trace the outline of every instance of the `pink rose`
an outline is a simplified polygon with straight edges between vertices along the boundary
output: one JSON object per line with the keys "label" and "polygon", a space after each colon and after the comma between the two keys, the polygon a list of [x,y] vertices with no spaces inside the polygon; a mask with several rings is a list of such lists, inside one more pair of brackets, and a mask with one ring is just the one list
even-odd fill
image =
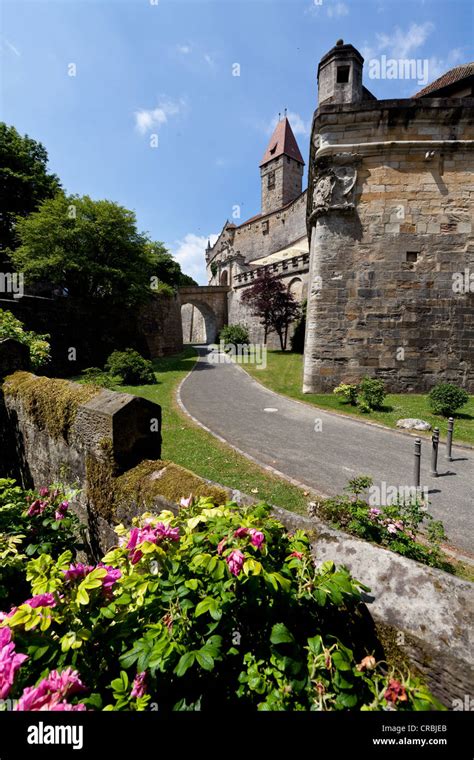
{"label": "pink rose", "polygon": [[239,550],[233,550],[226,558],[227,563],[230,571],[233,575],[238,576],[241,570],[244,561],[244,557],[243,553]]}
{"label": "pink rose", "polygon": [[259,549],[260,549],[265,539],[264,533],[253,528],[249,530],[251,537],[251,544],[255,546]]}
{"label": "pink rose", "polygon": [[147,690],[146,677],[147,676],[146,671],[136,675],[133,684],[131,694],[131,698],[139,698],[145,695]]}

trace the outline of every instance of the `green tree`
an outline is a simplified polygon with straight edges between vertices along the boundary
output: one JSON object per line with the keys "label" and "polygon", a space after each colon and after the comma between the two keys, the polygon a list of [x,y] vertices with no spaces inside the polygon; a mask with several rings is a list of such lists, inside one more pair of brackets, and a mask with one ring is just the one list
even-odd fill
{"label": "green tree", "polygon": [[50,359],[49,334],[41,335],[34,332],[25,330],[22,322],[9,311],[0,309],[0,340],[8,338],[12,338],[28,346],[30,354],[31,365],[33,369],[38,369],[47,363]]}
{"label": "green tree", "polygon": [[24,217],[37,209],[40,203],[61,191],[60,182],[56,175],[47,172],[48,155],[43,145],[27,136],[21,136],[15,128],[0,121],[0,246],[1,258],[5,258],[9,251],[17,246],[16,227],[16,219],[18,215]]}
{"label": "green tree", "polygon": [[156,262],[145,236],[137,231],[135,213],[109,200],[93,200],[89,197],[57,195],[54,198],[44,201],[38,210],[18,222],[17,230],[21,245],[12,254],[13,261],[18,270],[23,272],[27,283],[39,281],[48,283],[51,288],[64,288],[70,296],[105,300],[129,306],[144,300],[150,295],[150,285]]}
{"label": "green tree", "polygon": [[146,245],[148,252],[154,260],[154,275],[156,279],[155,289],[159,289],[156,286],[162,283],[175,289],[179,287],[189,285],[197,285],[195,280],[182,272],[180,265],[173,257],[161,242],[148,241]]}

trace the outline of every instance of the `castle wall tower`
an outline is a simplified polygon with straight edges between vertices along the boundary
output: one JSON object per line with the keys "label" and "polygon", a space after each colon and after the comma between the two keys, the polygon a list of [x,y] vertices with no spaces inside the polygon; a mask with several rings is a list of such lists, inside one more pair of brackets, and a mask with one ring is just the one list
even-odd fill
{"label": "castle wall tower", "polygon": [[340,38],[335,45],[321,60],[318,67],[318,79],[319,105],[326,104],[346,104],[360,102],[363,98],[362,75],[363,59],[360,53],[351,44],[344,44]]}
{"label": "castle wall tower", "polygon": [[287,117],[279,121],[270,140],[260,165],[261,179],[261,214],[267,214],[279,209],[299,196],[302,191],[302,183],[304,168],[304,161]]}

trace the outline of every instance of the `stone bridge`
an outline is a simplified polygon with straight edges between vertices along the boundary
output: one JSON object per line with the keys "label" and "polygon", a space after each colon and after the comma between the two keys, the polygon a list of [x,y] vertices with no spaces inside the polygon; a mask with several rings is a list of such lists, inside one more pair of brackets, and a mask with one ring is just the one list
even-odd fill
{"label": "stone bridge", "polygon": [[231,287],[223,286],[186,286],[178,289],[178,298],[181,309],[184,343],[215,343],[220,329],[228,323],[228,295]]}

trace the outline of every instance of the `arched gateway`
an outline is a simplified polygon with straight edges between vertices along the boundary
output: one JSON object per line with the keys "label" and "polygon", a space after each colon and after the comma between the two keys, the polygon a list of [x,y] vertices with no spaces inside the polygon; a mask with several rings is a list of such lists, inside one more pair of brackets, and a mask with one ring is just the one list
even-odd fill
{"label": "arched gateway", "polygon": [[228,323],[228,295],[230,288],[224,284],[217,286],[186,286],[178,289],[178,295],[181,313],[184,343],[212,343],[216,342],[219,331]]}

